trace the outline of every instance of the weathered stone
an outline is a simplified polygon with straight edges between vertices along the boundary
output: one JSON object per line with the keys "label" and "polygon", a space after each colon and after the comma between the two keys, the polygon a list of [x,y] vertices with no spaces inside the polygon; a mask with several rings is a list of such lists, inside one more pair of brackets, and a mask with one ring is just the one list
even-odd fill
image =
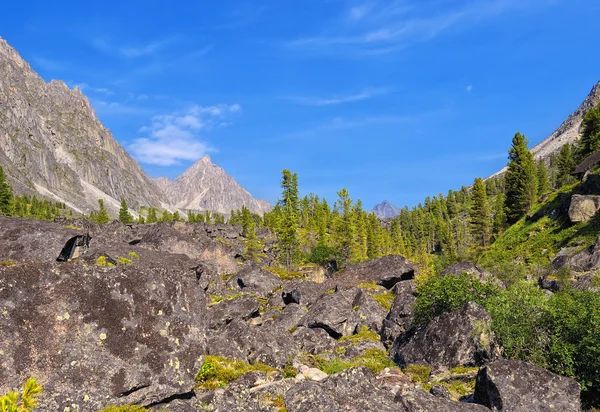
{"label": "weathered stone", "polygon": [[316,382],[308,381],[303,381],[288,390],[285,396],[285,404],[288,412],[312,412],[316,411],[329,412],[337,412],[338,410],[337,406],[331,394]]}
{"label": "weathered stone", "polygon": [[275,321],[275,325],[287,331],[296,326],[306,314],[306,309],[299,305],[295,303],[291,303],[284,308]]}
{"label": "weathered stone", "polygon": [[485,412],[489,412],[489,409],[481,405],[459,402],[435,396],[422,390],[415,390],[403,395],[400,394],[396,396],[396,401],[405,408],[407,412]]}
{"label": "weathered stone", "polygon": [[289,292],[287,292],[283,291],[281,294],[284,304],[288,305],[293,303],[298,304],[300,304],[302,295],[300,291],[298,290],[293,290]]}
{"label": "weathered stone", "polygon": [[480,267],[474,263],[469,261],[465,261],[454,264],[443,270],[440,273],[441,276],[459,276],[464,273],[465,273],[479,280],[483,283],[489,283],[499,287],[504,287],[503,283],[490,272]]}
{"label": "weathered stone", "polygon": [[437,397],[448,399],[452,398],[451,397],[451,393],[450,392],[445,386],[441,385],[436,385],[432,386],[429,392],[433,395]]}
{"label": "weathered stone", "polygon": [[[393,302],[390,310],[385,319],[383,320],[381,334],[382,340],[387,347],[391,347],[394,341],[402,334],[409,330],[412,326],[414,311],[413,306],[417,298],[410,292],[411,288],[407,288],[406,291],[404,289],[398,290]],[[407,282],[400,282],[399,285]]]}
{"label": "weathered stone", "polygon": [[360,263],[347,268],[341,273],[337,273],[328,281],[330,284],[349,285],[357,285],[363,282],[373,282],[388,289],[392,289],[398,282],[415,278],[416,269],[415,265],[404,257],[394,255],[390,255]]}
{"label": "weathered stone", "polygon": [[265,297],[273,293],[274,290],[281,286],[282,281],[279,277],[253,264],[244,267],[232,280],[233,284],[242,291],[256,294],[260,296]]}
{"label": "weathered stone", "polygon": [[389,391],[392,395],[403,394],[407,393],[415,389],[415,385],[410,378],[403,373],[401,369],[397,367],[386,368],[380,372],[376,378],[377,386],[382,389]]}
{"label": "weathered stone", "polygon": [[245,295],[234,299],[225,299],[216,304],[212,305],[209,310],[205,312],[205,316],[208,323],[211,328],[216,329],[228,324],[234,319],[247,320],[260,315],[260,304],[254,296],[249,296]]}
{"label": "weathered stone", "polygon": [[555,269],[566,267],[573,271],[580,272],[584,272],[596,270],[600,268],[600,235],[592,245],[578,252],[573,249],[563,251],[553,260],[552,264]]}
{"label": "weathered stone", "polygon": [[573,223],[586,222],[592,218],[600,209],[600,196],[594,195],[585,195],[573,194],[571,198],[568,214],[569,214],[569,218]]}
{"label": "weathered stone", "polygon": [[358,323],[357,317],[353,310],[354,307],[358,305],[362,292],[358,287],[353,289],[343,290],[330,294],[325,294],[315,303],[310,307],[308,312],[304,317],[299,324],[311,328],[320,328],[324,330],[331,336],[336,339],[353,334]]}
{"label": "weathered stone", "polygon": [[527,412],[556,411],[574,412],[581,410],[580,401],[580,386],[574,379],[557,375],[534,365],[519,360],[500,360],[488,364],[481,368],[477,376],[475,391],[475,402],[484,405],[495,411]]}
{"label": "weathered stone", "polygon": [[434,371],[440,371],[458,366],[476,366],[495,359],[499,356],[499,349],[492,331],[490,314],[479,304],[469,302],[459,310],[451,313],[447,313],[433,319],[427,326],[420,329],[405,342],[400,339],[396,340],[389,355],[401,366],[412,364],[426,364],[431,366]]}

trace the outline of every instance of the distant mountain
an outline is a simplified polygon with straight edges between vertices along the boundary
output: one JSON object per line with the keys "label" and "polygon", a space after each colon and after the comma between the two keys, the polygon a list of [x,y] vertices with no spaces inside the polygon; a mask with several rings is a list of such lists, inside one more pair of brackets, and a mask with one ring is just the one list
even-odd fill
{"label": "distant mountain", "polygon": [[209,156],[205,155],[173,181],[163,177],[155,179],[156,184],[163,190],[169,203],[175,208],[183,210],[194,210],[198,211],[209,210],[228,215],[231,210],[241,209],[244,205],[252,212],[260,214],[270,211],[272,207],[270,203],[266,201],[257,200],[220,167],[213,164]]}
{"label": "distant mountain", "polygon": [[[600,102],[600,80],[592,89],[586,98],[574,113],[573,113],[548,137],[531,149],[533,154],[536,159],[547,159],[551,155],[560,151],[561,147],[567,143],[573,143],[580,139],[581,135],[581,124],[584,117],[588,110],[597,106]],[[492,176],[495,176],[504,173],[506,168],[503,169]]]}
{"label": "distant mountain", "polygon": [[63,202],[76,211],[86,213],[98,207],[97,199],[104,198],[107,206],[113,212],[118,209],[120,199],[125,198],[131,206],[146,205],[160,207],[164,205],[162,192],[131,156],[118,144],[109,131],[99,121],[88,100],[78,88],[71,89],[63,82],[54,80],[47,83],[0,37],[0,161],[16,191],[20,193],[38,193],[47,198]]}
{"label": "distant mountain", "polygon": [[272,208],[268,202],[256,200],[222,169],[212,164],[208,155],[201,159],[173,182],[166,178],[151,179],[99,121],[94,110],[79,88],[70,89],[64,82],[53,80],[47,83],[32,69],[6,41],[0,38],[0,161],[15,192],[33,194],[64,203],[76,212],[87,213],[98,208],[97,199],[102,198],[112,215],[116,215],[123,197],[134,210],[141,206],[150,206],[162,209],[180,209],[209,210],[227,214],[233,209],[238,209],[245,205],[253,212],[262,214]]}
{"label": "distant mountain", "polygon": [[372,209],[376,216],[381,219],[391,218],[397,216],[400,212],[400,208],[392,204],[386,200],[377,205]]}

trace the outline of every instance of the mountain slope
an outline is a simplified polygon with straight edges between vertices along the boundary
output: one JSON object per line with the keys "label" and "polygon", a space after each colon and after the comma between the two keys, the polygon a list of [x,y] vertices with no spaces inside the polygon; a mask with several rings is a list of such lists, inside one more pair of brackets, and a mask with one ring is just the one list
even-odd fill
{"label": "mountain slope", "polygon": [[377,205],[372,209],[376,216],[381,219],[391,218],[397,216],[400,212],[400,208],[392,204],[386,200]]}
{"label": "mountain slope", "polygon": [[162,193],[150,177],[146,175],[136,161],[118,144],[109,131],[99,121],[88,100],[77,87],[72,90],[63,82],[54,80],[47,83],[0,37],[0,160],[17,192],[38,192],[46,197],[63,202],[76,211],[85,212],[97,208],[97,199],[102,197],[110,210],[118,209],[120,198],[125,198],[131,206],[147,205],[160,207],[164,204]]}
{"label": "mountain slope", "polygon": [[228,215],[231,210],[241,209],[245,205],[251,212],[261,214],[269,211],[272,207],[268,202],[255,199],[229,175],[221,168],[212,163],[209,156],[205,155],[172,182],[166,178],[158,178],[154,180],[163,189],[170,204],[177,209],[188,210],[209,210]]}
{"label": "mountain slope", "polygon": [[[581,136],[581,124],[584,117],[588,110],[600,104],[600,80],[592,89],[586,98],[575,112],[574,112],[548,137],[531,149],[535,159],[547,159],[554,153],[559,152],[562,146],[568,143],[575,143]],[[506,166],[504,168],[490,177],[498,176],[506,171]]]}

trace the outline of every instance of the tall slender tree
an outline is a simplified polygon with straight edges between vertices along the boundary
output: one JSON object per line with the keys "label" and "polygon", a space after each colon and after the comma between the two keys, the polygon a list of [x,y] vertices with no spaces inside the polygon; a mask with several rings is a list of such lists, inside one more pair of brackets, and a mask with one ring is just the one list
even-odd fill
{"label": "tall slender tree", "polygon": [[124,224],[129,224],[133,222],[133,217],[130,213],[125,199],[121,199],[121,201],[119,213],[119,221]]}
{"label": "tall slender tree", "polygon": [[278,235],[280,251],[280,259],[288,271],[292,269],[298,257],[299,251],[299,241],[297,232],[299,216],[299,202],[298,179],[297,174],[285,169],[282,172],[281,188],[282,186],[282,198],[279,203],[281,208],[282,213]]}
{"label": "tall slender tree", "polygon": [[104,203],[103,199],[98,199],[99,206],[99,210],[95,218],[96,223],[101,224],[105,224],[109,222],[110,218],[106,209],[104,205]]}
{"label": "tall slender tree", "polygon": [[6,215],[12,215],[14,212],[14,208],[12,186],[8,182],[6,176],[2,167],[0,165],[0,213]]}
{"label": "tall slender tree", "polygon": [[587,112],[582,122],[582,136],[579,143],[578,158],[579,162],[587,156],[600,149],[600,104]]}
{"label": "tall slender tree", "polygon": [[549,179],[548,174],[548,168],[544,160],[540,159],[537,164],[537,169],[538,189],[537,196],[541,196],[545,194],[550,191]]}
{"label": "tall slender tree", "polygon": [[517,132],[512,139],[512,146],[509,150],[509,157],[508,168],[505,177],[506,196],[505,203],[507,217],[509,222],[515,222],[529,212],[536,200],[538,187],[536,166],[533,156],[527,146],[528,142],[525,136]]}
{"label": "tall slender tree", "polygon": [[472,190],[472,204],[470,212],[470,229],[476,245],[483,247],[487,247],[489,243],[490,221],[490,210],[488,205],[486,188],[481,178],[476,178]]}

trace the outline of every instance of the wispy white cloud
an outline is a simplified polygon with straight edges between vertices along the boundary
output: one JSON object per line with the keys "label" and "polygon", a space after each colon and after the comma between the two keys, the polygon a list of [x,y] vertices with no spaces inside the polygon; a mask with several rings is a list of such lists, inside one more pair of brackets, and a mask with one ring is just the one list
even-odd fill
{"label": "wispy white cloud", "polygon": [[208,152],[214,150],[203,139],[201,134],[207,132],[216,127],[226,126],[228,117],[241,111],[241,106],[237,104],[221,104],[212,106],[193,106],[182,112],[178,112],[165,115],[154,116],[150,125],[142,128],[139,132],[147,136],[136,138],[128,148],[135,158],[143,163],[164,166],[178,165],[181,161],[195,161]]}
{"label": "wispy white cloud", "polygon": [[470,3],[458,0],[436,1],[426,3],[415,0],[373,0],[359,5],[355,4],[341,12],[346,16],[346,24],[331,24],[327,30],[320,34],[301,37],[290,42],[286,45],[292,49],[310,52],[323,52],[327,51],[339,53],[350,51],[371,54],[387,54],[422,41],[430,40],[451,29],[463,29],[501,15],[516,11],[555,3],[556,0],[478,0]]}
{"label": "wispy white cloud", "polygon": [[46,58],[40,56],[36,56],[32,58],[34,65],[46,70],[51,71],[61,71],[65,69],[66,63],[55,60]]}
{"label": "wispy white cloud", "polygon": [[289,97],[288,99],[302,105],[321,106],[337,105],[339,104],[355,102],[366,100],[389,93],[391,89],[385,88],[369,88],[353,94],[324,97],[313,97],[301,96]]}
{"label": "wispy white cloud", "polygon": [[90,40],[90,45],[103,53],[120,55],[127,58],[135,58],[157,54],[159,52],[175,41],[175,37],[166,38],[143,44],[131,45],[115,45],[108,37],[97,37]]}
{"label": "wispy white cloud", "polygon": [[466,88],[466,90],[469,94],[473,89],[473,86],[472,85],[468,85]]}
{"label": "wispy white cloud", "polygon": [[77,87],[83,92],[91,92],[99,94],[109,95],[113,95],[114,93],[111,89],[104,87],[93,87],[88,84],[84,82],[81,83],[67,82],[68,86],[74,88],[72,87]]}

